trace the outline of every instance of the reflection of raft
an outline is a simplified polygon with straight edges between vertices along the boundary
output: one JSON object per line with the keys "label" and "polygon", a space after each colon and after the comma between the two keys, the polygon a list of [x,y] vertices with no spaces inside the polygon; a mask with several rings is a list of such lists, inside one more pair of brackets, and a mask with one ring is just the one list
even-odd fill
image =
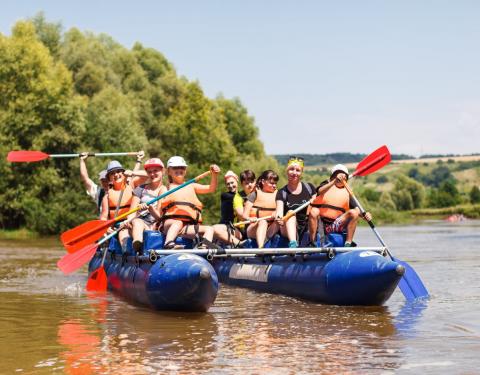
{"label": "reflection of raft", "polygon": [[[190,254],[174,254],[162,257],[153,263],[143,257],[136,257],[130,249],[126,257],[122,255],[121,250],[116,240],[112,239],[109,246],[109,253],[106,258],[104,266],[106,271],[109,289],[127,299],[140,304],[149,306],[157,310],[206,311],[214,303],[218,289],[218,281],[216,273],[210,264],[204,258]],[[146,245],[150,247],[157,247],[161,238],[158,232],[145,235]],[[99,251],[89,264],[89,273],[99,267],[101,260],[101,255]]]}

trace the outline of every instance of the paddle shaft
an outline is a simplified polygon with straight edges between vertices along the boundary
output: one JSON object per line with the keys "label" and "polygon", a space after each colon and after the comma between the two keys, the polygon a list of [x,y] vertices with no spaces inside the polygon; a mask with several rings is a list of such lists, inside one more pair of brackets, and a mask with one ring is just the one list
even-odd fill
{"label": "paddle shaft", "polygon": [[[137,152],[114,152],[110,153],[88,153],[88,156],[90,157],[101,156],[99,157],[112,156],[133,156],[137,155]],[[81,154],[49,154],[49,157],[54,158],[65,158],[76,157],[80,157]]]}
{"label": "paddle shaft", "polygon": [[[344,181],[344,185],[349,194],[352,198],[359,209],[361,213],[362,216],[365,217],[366,212],[354,194],[352,190],[346,181]],[[388,249],[388,248],[383,239],[377,230],[374,224],[371,220],[367,220],[367,222],[373,231],[377,238],[381,244],[386,250],[389,256],[392,257]]]}
{"label": "paddle shaft", "polygon": [[[384,241],[371,220],[367,220],[368,223],[375,235],[384,248],[389,257],[394,261],[398,262],[405,267],[406,271],[399,283],[400,290],[401,290],[407,300],[411,300],[420,297],[428,297],[429,293],[420,278],[411,266],[405,262],[394,258]],[[356,197],[348,184],[344,181],[344,185],[350,195],[360,210],[362,216],[365,217],[366,212]]]}

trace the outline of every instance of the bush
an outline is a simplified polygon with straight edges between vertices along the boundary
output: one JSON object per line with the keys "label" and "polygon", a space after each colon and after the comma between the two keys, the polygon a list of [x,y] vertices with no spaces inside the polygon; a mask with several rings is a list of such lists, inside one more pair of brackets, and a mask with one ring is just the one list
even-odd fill
{"label": "bush", "polygon": [[387,176],[383,175],[382,175],[378,177],[377,176],[376,182],[379,184],[383,184],[388,182],[389,180]]}
{"label": "bush", "polygon": [[398,209],[397,208],[394,201],[393,200],[391,194],[387,192],[383,192],[381,195],[379,200],[379,204],[383,209],[392,211],[396,211]]}
{"label": "bush", "polygon": [[469,195],[470,201],[473,204],[480,203],[480,189],[477,187],[479,186],[474,185],[470,191]]}

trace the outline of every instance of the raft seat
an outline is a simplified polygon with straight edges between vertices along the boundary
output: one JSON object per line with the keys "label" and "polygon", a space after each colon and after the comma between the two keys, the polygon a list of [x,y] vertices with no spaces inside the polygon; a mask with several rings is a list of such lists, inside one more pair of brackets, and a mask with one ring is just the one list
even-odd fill
{"label": "raft seat", "polygon": [[[157,231],[144,231],[144,254],[147,254],[148,251],[152,249],[159,250],[163,249],[164,242],[165,238],[161,232]],[[113,253],[117,255],[122,255],[122,250],[119,242],[117,236],[111,238],[109,242],[108,250]],[[192,240],[180,237],[177,237],[175,243],[189,249],[193,248],[193,242]],[[132,247],[132,240],[130,236],[127,241],[127,255],[136,255]]]}

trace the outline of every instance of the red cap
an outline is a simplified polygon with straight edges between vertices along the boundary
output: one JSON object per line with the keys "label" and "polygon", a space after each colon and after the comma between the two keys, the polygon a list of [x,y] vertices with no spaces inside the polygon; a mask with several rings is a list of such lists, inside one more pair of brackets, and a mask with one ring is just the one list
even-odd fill
{"label": "red cap", "polygon": [[144,165],[144,169],[146,170],[149,168],[155,167],[159,167],[164,168],[164,165],[160,158],[152,158],[148,160],[147,160]]}

